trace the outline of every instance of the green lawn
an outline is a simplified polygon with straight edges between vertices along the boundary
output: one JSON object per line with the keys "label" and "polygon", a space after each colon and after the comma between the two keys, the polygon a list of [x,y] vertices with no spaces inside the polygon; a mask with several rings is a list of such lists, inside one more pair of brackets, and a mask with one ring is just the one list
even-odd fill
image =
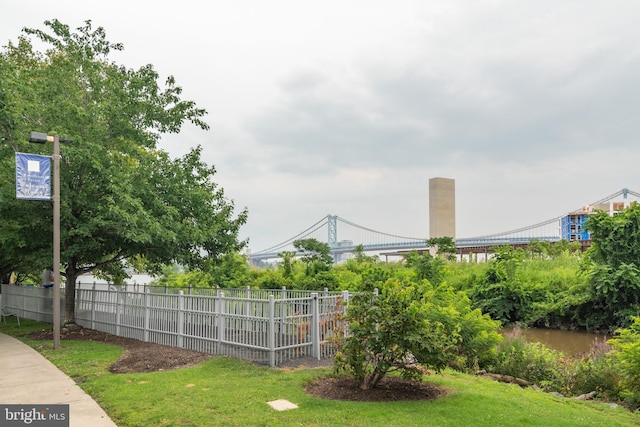
{"label": "green lawn", "polygon": [[[25,320],[20,328],[9,320],[7,325],[0,323],[0,331],[18,337],[40,351],[55,364],[74,378],[106,411],[118,426],[368,426],[568,426],[623,426],[640,425],[640,416],[621,408],[612,408],[599,402],[586,402],[557,397],[541,392],[449,371],[424,378],[448,388],[448,395],[433,401],[382,403],[367,403],[324,400],[307,395],[304,390],[305,384],[319,376],[331,374],[330,368],[283,371],[218,356],[194,367],[174,371],[138,374],[110,374],[106,368],[121,355],[121,349],[110,345],[80,341],[72,342],[63,341],[60,349],[53,351],[51,343],[28,340],[21,336],[35,329],[42,329],[45,325]],[[298,409],[280,412],[273,410],[266,402],[284,398],[298,405]]]}

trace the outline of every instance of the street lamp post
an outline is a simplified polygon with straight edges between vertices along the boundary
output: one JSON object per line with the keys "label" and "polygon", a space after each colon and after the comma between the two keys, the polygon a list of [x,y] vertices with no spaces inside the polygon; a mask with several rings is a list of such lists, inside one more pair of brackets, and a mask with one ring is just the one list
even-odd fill
{"label": "street lamp post", "polygon": [[[54,275],[53,298],[53,320],[54,350],[60,346],[60,160],[59,147],[60,139],[57,135],[52,136],[39,132],[30,132],[29,137],[29,142],[44,144],[46,142],[53,142],[53,178],[54,182],[53,199],[53,271]],[[64,142],[71,142],[67,139],[63,139]]]}

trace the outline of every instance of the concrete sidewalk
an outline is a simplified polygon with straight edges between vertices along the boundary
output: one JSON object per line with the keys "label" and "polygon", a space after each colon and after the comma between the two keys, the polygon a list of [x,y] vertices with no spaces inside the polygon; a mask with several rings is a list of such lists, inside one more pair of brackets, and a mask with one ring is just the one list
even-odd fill
{"label": "concrete sidewalk", "polygon": [[115,423],[110,419],[101,407],[72,380],[36,351],[13,337],[0,333],[0,404],[69,404],[70,427],[116,427]]}

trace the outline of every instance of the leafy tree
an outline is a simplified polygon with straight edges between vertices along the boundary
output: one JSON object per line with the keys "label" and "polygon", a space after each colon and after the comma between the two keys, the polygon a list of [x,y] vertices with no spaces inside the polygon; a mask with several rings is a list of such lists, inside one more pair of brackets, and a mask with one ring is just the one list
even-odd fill
{"label": "leafy tree", "polygon": [[293,244],[297,251],[304,253],[301,259],[306,266],[306,272],[308,276],[313,276],[320,272],[327,271],[330,269],[333,263],[333,259],[330,253],[330,249],[329,245],[312,238],[295,240]]}
{"label": "leafy tree", "polygon": [[209,288],[214,281],[213,278],[210,274],[199,269],[183,269],[176,265],[167,265],[162,268],[161,274],[157,279],[153,280],[151,284],[155,286],[165,286],[175,288],[186,288],[190,287],[201,288]]}
{"label": "leafy tree", "polygon": [[526,323],[534,319],[534,305],[546,299],[544,289],[539,283],[529,283],[523,275],[518,273],[520,268],[524,263],[525,253],[522,249],[515,249],[507,244],[494,247],[495,255],[486,265],[483,277],[476,281],[467,292],[476,307],[487,313],[494,319],[506,323],[522,322]]}
{"label": "leafy tree", "polygon": [[436,255],[450,261],[455,259],[457,251],[456,244],[454,239],[450,237],[442,237],[438,238],[431,238],[426,241],[427,245],[436,249]]}
{"label": "leafy tree", "polygon": [[588,274],[592,297],[586,308],[585,316],[591,317],[593,327],[599,328],[605,327],[612,330],[630,325],[631,316],[640,314],[640,205],[635,204],[611,217],[607,212],[599,211],[591,215],[586,225],[591,234],[592,243],[586,255],[584,269]]}
{"label": "leafy tree", "polygon": [[278,266],[282,271],[283,276],[288,279],[293,277],[293,263],[295,260],[295,252],[289,251],[285,251],[278,254],[282,258],[282,262]]}
{"label": "leafy tree", "polygon": [[415,270],[418,279],[421,280],[425,279],[435,285],[442,283],[445,265],[445,261],[439,257],[435,257],[428,253],[419,254],[418,252],[414,250],[409,253],[405,258],[407,266]]}
{"label": "leafy tree", "polygon": [[375,263],[379,262],[379,256],[375,255],[376,256],[369,256],[365,253],[363,245],[359,243],[356,247],[353,253],[353,257],[347,261],[351,261],[357,265],[360,265],[370,263]]}
{"label": "leafy tree", "polygon": [[247,256],[234,252],[227,252],[218,259],[208,260],[203,270],[209,273],[213,279],[208,286],[218,286],[224,288],[235,288],[246,287],[251,281],[251,277],[249,264]]}
{"label": "leafy tree", "polygon": [[551,246],[550,242],[533,239],[529,243],[526,247],[526,252],[530,253],[531,259],[536,258],[542,258],[548,254]]}
{"label": "leafy tree", "polygon": [[419,280],[425,279],[435,285],[442,282],[445,270],[446,262],[455,260],[456,249],[455,242],[451,237],[443,237],[441,238],[431,238],[426,241],[427,245],[436,250],[435,256],[427,252],[420,254],[415,250],[410,252],[405,258],[407,265],[415,271]]}
{"label": "leafy tree", "polygon": [[556,257],[560,256],[565,253],[575,253],[581,250],[581,243],[578,241],[574,241],[570,242],[564,239],[562,239],[559,241],[549,245],[547,250],[547,254],[552,257]]}
{"label": "leafy tree", "polygon": [[[35,151],[39,148],[25,142],[29,129],[73,138],[73,144],[61,144],[61,268],[66,278],[66,321],[74,322],[75,285],[78,275],[89,272],[119,278],[124,267],[134,259],[152,273],[159,272],[163,264],[175,263],[195,268],[220,259],[222,254],[239,251],[246,243],[238,241],[239,227],[246,222],[246,209],[234,217],[234,206],[213,180],[216,169],[201,161],[201,147],[194,148],[182,158],[172,159],[156,146],[162,134],[179,132],[186,121],[206,130],[209,126],[201,119],[207,112],[180,98],[181,89],[170,75],[162,88],[158,82],[159,76],[151,65],[132,70],[108,60],[110,52],[124,49],[121,44],[108,42],[103,28],[93,29],[90,20],[74,32],[57,20],[44,21],[49,30],[25,29],[17,44],[10,43],[0,55],[1,102],[7,107],[0,116],[1,146],[0,223],[0,253],[10,269],[25,270],[50,266],[52,214],[50,203],[15,200],[12,160],[14,151]],[[44,54],[34,51],[29,35],[51,46]],[[39,150],[44,154],[51,148],[42,146]]]}

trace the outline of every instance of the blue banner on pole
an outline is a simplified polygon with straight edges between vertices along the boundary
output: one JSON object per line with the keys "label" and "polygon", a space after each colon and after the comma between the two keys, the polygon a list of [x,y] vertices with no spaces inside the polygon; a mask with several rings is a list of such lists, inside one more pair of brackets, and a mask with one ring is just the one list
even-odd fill
{"label": "blue banner on pole", "polygon": [[16,153],[16,196],[18,199],[35,200],[51,200],[51,190],[50,186],[51,180],[51,174],[50,157],[24,153]]}

